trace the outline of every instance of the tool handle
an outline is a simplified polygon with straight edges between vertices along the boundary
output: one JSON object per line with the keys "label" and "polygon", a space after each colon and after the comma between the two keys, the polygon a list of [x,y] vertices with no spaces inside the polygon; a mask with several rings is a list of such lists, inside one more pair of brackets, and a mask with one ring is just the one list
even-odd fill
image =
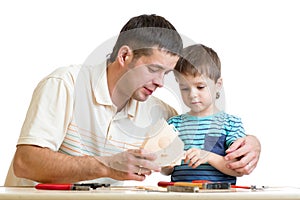
{"label": "tool handle", "polygon": [[173,186],[174,186],[174,182],[160,181],[158,182],[158,186],[162,187]]}
{"label": "tool handle", "polygon": [[73,184],[37,184],[35,187],[36,189],[51,190],[72,190]]}

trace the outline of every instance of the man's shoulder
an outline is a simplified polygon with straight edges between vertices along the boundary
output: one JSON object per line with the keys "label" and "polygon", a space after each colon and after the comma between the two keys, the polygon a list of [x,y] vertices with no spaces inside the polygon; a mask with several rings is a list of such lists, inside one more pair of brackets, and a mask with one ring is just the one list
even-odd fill
{"label": "man's shoulder", "polygon": [[76,81],[78,75],[82,67],[82,65],[68,65],[70,66],[65,66],[56,68],[56,69],[49,74],[40,81],[40,85],[41,83],[42,85],[50,81],[55,81],[56,83],[63,82],[63,83],[72,87],[73,87]]}
{"label": "man's shoulder", "polygon": [[70,65],[68,66],[60,67],[56,69],[46,77],[51,78],[59,78],[63,79],[70,78],[76,79],[76,76],[77,78],[79,72],[82,67],[82,65]]}

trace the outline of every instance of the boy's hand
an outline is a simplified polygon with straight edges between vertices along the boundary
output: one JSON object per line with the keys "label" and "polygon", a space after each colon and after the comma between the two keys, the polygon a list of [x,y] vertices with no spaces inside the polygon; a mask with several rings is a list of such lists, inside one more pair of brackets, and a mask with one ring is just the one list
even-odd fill
{"label": "boy's hand", "polygon": [[195,168],[197,167],[201,164],[205,163],[209,161],[210,152],[203,150],[195,148],[192,148],[186,151],[186,156],[184,162],[184,163],[188,163],[188,167],[189,166],[193,168]]}

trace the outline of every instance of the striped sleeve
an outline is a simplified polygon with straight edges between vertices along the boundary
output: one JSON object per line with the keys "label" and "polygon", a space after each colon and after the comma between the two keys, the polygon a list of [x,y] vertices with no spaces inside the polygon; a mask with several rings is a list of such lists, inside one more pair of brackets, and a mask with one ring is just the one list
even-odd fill
{"label": "striped sleeve", "polygon": [[241,138],[246,136],[242,121],[241,122],[241,118],[236,116],[230,115],[227,114],[225,125],[225,129],[227,133],[226,142],[226,146],[229,147],[236,139]]}

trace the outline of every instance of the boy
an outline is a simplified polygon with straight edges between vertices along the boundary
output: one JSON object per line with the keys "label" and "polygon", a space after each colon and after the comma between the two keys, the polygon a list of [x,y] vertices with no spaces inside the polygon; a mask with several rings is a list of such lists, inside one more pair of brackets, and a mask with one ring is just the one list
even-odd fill
{"label": "boy", "polygon": [[168,121],[169,124],[173,124],[179,133],[179,137],[184,141],[186,154],[183,162],[180,166],[170,167],[165,167],[162,172],[167,175],[171,174],[171,181],[182,181],[205,180],[216,182],[229,182],[232,184],[236,184],[236,176],[243,175],[226,167],[228,163],[224,158],[226,151],[231,144],[237,139],[245,136],[244,129],[240,118],[226,113],[220,110],[216,105],[216,101],[220,96],[220,91],[222,87],[221,68],[221,64],[216,52],[212,49],[200,44],[196,44],[185,48],[181,57],[175,67],[175,76],[180,88],[182,99],[186,106],[190,108],[190,111],[184,114],[172,117]]}

